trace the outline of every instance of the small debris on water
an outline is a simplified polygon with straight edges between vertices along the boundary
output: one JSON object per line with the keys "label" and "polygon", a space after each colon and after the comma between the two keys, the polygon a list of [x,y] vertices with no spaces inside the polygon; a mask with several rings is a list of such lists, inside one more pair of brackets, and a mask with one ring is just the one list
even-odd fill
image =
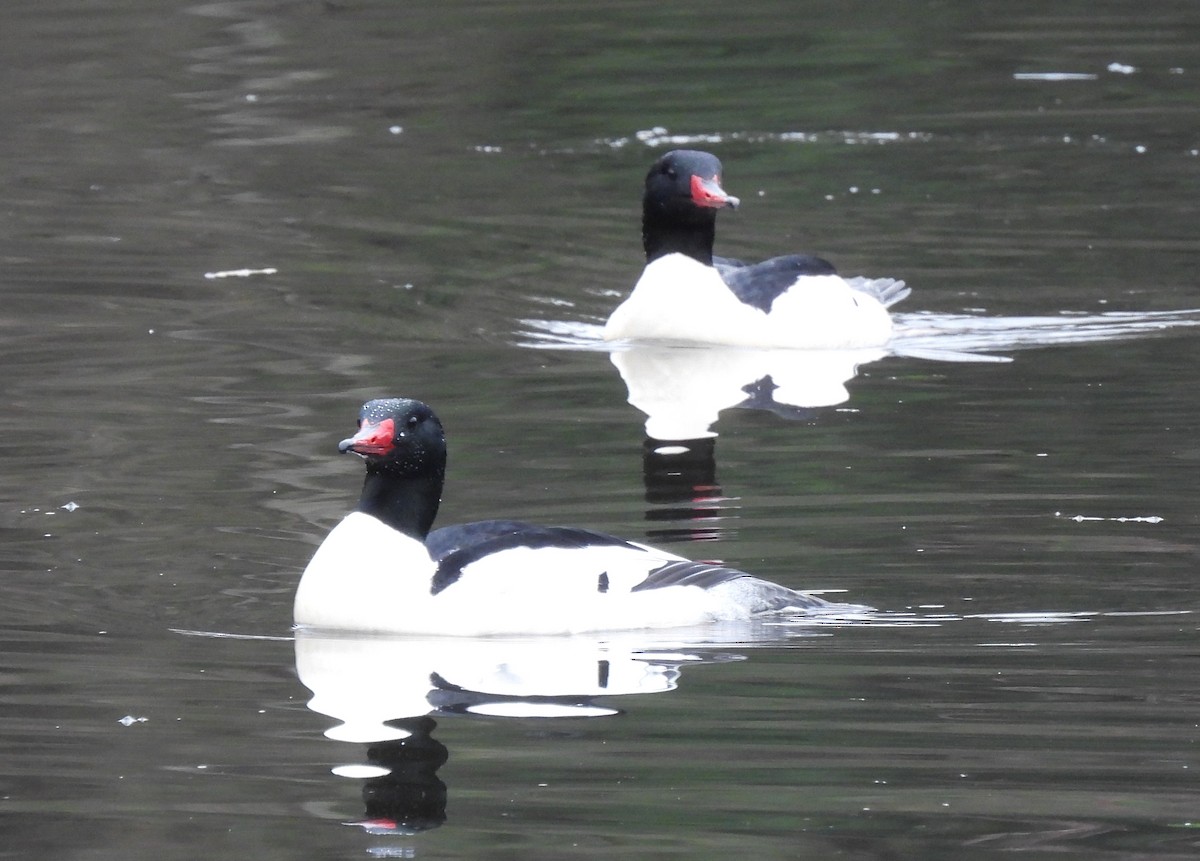
{"label": "small debris on water", "polygon": [[278,270],[272,266],[267,268],[251,269],[247,268],[232,270],[225,270],[209,272],[205,273],[204,277],[209,280],[236,277],[243,278],[258,275],[270,275],[277,274]]}
{"label": "small debris on water", "polygon": [[[1075,522],[1084,522],[1103,521],[1125,523],[1145,523],[1156,524],[1164,522],[1164,518],[1160,516],[1127,516],[1111,517],[1080,515],[1075,515],[1067,518]],[[1059,517],[1063,516],[1062,512],[1056,511],[1054,516]]]}
{"label": "small debris on water", "polygon": [[1054,72],[1029,72],[1027,73],[1014,73],[1013,80],[1032,81],[1085,81],[1096,80],[1098,76],[1092,73]]}

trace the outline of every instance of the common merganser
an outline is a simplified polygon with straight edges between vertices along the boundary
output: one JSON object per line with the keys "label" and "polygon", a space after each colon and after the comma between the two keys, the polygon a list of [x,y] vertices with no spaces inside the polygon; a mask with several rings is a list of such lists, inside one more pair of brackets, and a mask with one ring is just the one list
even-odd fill
{"label": "common merganser", "polygon": [[372,632],[458,635],[545,634],[687,626],[787,611],[809,613],[850,609],[716,563],[694,562],[674,554],[588,529],[538,526],[509,520],[490,520],[431,530],[440,502],[447,458],[443,425],[427,404],[411,399],[391,398],[368,401],[360,411],[358,432],[338,445],[340,453],[354,452],[365,460],[366,477],[356,510],[345,517],[324,540],[305,569],[295,595],[294,622],[304,628]]}
{"label": "common merganser", "polygon": [[842,278],[827,260],[810,255],[787,255],[752,264],[712,255],[717,211],[739,206],[739,199],[726,193],[721,184],[722,162],[707,152],[677,149],[665,154],[653,164],[645,180],[642,235],[647,265],[629,297],[612,312],[603,331],[606,341],[680,341],[756,347],[831,349],[883,346],[892,335],[892,320],[887,309],[911,293],[901,280],[890,279]]}

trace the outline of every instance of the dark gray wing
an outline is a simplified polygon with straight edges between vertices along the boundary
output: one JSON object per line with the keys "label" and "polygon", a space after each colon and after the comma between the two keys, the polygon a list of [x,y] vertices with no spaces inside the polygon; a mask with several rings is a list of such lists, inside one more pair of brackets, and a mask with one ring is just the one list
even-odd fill
{"label": "dark gray wing", "polygon": [[836,269],[827,260],[809,255],[788,255],[753,264],[732,265],[738,262],[723,259],[723,265],[714,264],[723,280],[741,301],[769,314],[774,300],[793,286],[799,277],[809,275],[837,275]]}

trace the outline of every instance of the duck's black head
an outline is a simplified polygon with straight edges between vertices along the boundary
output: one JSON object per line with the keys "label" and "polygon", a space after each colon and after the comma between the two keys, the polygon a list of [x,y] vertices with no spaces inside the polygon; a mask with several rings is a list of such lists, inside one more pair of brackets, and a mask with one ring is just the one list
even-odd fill
{"label": "duck's black head", "polygon": [[388,398],[369,401],[360,410],[357,434],[352,437],[341,441],[337,447],[340,453],[353,452],[363,457],[371,467],[398,474],[411,475],[421,474],[433,467],[443,471],[446,454],[444,430],[439,419],[426,404],[412,399]]}
{"label": "duck's black head", "polygon": [[358,508],[409,534],[423,538],[431,526],[440,500],[446,465],[446,445],[442,423],[427,405],[417,400],[400,398],[370,400],[360,409],[358,433],[338,444],[339,453],[356,453],[366,461],[367,478]]}
{"label": "duck's black head", "polygon": [[739,200],[725,192],[721,185],[722,162],[710,153],[693,150],[673,150],[660,157],[647,173],[643,201],[643,242],[648,263],[669,253],[682,253],[711,266],[716,214],[722,208],[737,208]]}

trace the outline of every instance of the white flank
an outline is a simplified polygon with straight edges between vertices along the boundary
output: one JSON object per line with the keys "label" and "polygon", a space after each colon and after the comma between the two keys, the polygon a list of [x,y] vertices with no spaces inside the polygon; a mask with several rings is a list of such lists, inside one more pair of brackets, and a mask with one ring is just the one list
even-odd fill
{"label": "white flank", "polygon": [[459,578],[434,595],[430,589],[435,567],[423,544],[357,511],[347,516],[329,535],[306,568],[295,596],[294,622],[302,628],[317,630],[474,636],[494,634],[554,634],[692,626],[720,619],[749,618],[750,613],[738,604],[736,590],[675,586],[632,592],[651,570],[683,557],[641,546],[594,546],[579,548],[516,548],[495,552],[464,567]]}
{"label": "white flank", "polygon": [[604,328],[604,340],[697,342],[737,346],[803,349],[840,349],[880,346],[890,339],[892,328],[890,316],[878,299],[854,289],[837,275],[799,276],[795,285],[775,300],[769,314],[741,302],[721,279],[717,271],[681,254],[670,254],[648,265],[628,298],[614,310]]}

